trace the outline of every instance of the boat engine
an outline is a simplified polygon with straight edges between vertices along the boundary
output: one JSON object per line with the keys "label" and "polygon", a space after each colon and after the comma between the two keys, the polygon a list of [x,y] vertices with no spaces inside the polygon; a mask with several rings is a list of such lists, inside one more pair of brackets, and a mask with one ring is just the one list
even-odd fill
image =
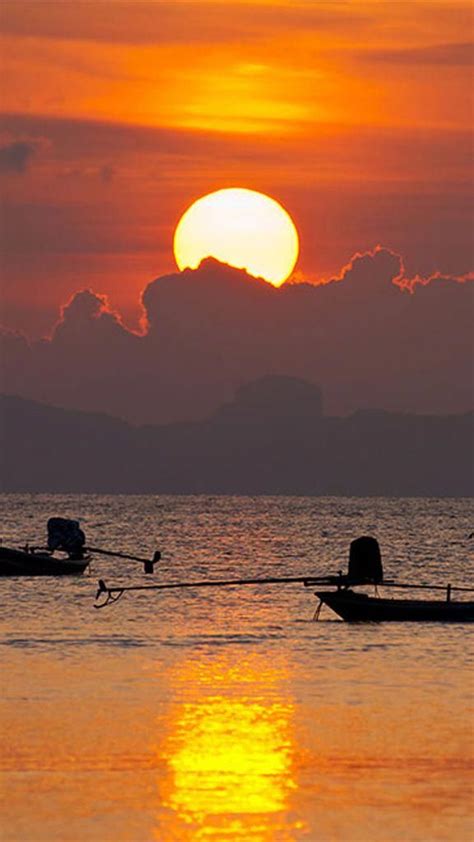
{"label": "boat engine", "polygon": [[57,517],[49,518],[47,525],[48,537],[48,549],[52,551],[59,549],[67,552],[71,558],[78,559],[83,558],[86,537],[80,526],[79,521]]}
{"label": "boat engine", "polygon": [[383,569],[380,548],[378,542],[375,538],[368,536],[361,536],[351,542],[350,547],[348,571],[348,577],[354,582],[368,582],[377,584],[383,582]]}

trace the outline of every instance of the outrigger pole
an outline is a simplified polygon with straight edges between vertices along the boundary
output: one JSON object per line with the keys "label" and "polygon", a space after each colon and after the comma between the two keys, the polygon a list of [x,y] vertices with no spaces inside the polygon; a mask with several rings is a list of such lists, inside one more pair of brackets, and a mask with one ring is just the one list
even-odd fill
{"label": "outrigger pole", "polygon": [[[161,552],[158,550],[155,551],[152,559],[148,559],[120,552],[107,550],[101,548],[88,546],[83,546],[81,549],[83,553],[94,553],[112,557],[116,557],[141,563],[144,565],[144,572],[147,574],[154,574],[154,565],[161,560]],[[30,552],[41,551],[50,552],[49,547],[33,546],[29,546]]]}
{"label": "outrigger pole", "polygon": [[100,548],[87,546],[88,547],[84,547],[84,551],[108,556],[121,558],[134,561],[139,562],[144,564],[144,572],[148,574],[154,572],[154,566],[161,558],[161,552],[157,550],[154,554],[152,560],[123,553],[106,550]]}
{"label": "outrigger pole", "polygon": [[217,587],[274,584],[295,583],[303,583],[306,587],[315,584],[330,584],[335,585],[342,582],[345,577],[339,576],[311,577],[307,576],[291,577],[276,577],[218,580],[205,580],[163,583],[155,585],[145,585],[108,587],[103,580],[99,580],[99,585],[96,597],[96,601],[103,594],[107,594],[106,601],[93,607],[97,608],[103,608],[111,602],[117,602],[126,591],[150,591],[167,590],[185,588]]}
{"label": "outrigger pole", "polygon": [[[274,577],[220,580],[204,580],[164,583],[152,585],[118,586],[108,587],[103,580],[99,580],[96,601],[101,595],[106,594],[105,601],[93,607],[102,608],[111,603],[119,600],[126,591],[155,591],[188,588],[217,587],[278,584],[301,583],[306,587],[311,587],[315,585],[334,585],[340,588],[352,585],[375,584],[370,580],[354,580],[340,571],[338,575],[316,577],[312,576],[286,577]],[[418,589],[441,590],[446,591],[450,595],[452,591],[460,591],[473,592],[474,588],[448,585],[416,584],[403,583],[392,580],[383,580],[376,584],[385,587],[392,587],[404,589]]]}

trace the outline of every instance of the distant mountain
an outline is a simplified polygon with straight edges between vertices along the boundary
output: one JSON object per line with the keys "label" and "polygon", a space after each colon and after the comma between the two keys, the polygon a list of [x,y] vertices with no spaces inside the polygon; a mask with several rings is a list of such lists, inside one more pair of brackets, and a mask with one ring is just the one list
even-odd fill
{"label": "distant mountain", "polygon": [[13,396],[0,396],[1,450],[1,489],[10,492],[211,493],[332,495],[445,496],[471,496],[474,490],[473,453],[474,415],[426,416],[377,411],[360,411],[348,417],[324,417],[320,389],[295,377],[263,377],[239,389],[233,402],[225,405],[205,421],[155,426],[135,427],[107,415],[65,410]]}

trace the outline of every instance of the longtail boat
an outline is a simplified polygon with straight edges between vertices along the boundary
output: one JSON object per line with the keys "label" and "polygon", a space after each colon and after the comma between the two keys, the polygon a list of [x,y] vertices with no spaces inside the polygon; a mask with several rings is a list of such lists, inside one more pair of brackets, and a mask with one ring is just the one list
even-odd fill
{"label": "longtail boat", "polygon": [[[473,591],[469,588],[418,583],[410,584],[384,579],[380,549],[377,540],[368,536],[363,536],[352,541],[350,546],[348,575],[344,576],[340,573],[340,581],[336,583],[336,590],[315,592],[320,601],[314,617],[318,618],[322,605],[326,605],[342,619],[351,622],[411,622],[416,621],[466,622],[474,620],[474,602],[452,600],[453,591]],[[379,597],[378,586],[399,589],[420,589],[434,591],[445,590],[445,599],[412,599]],[[353,586],[373,584],[376,592],[374,596],[352,590]]]}
{"label": "longtail boat", "polygon": [[[474,621],[474,601],[453,600],[453,592],[474,592],[474,587],[417,583],[411,584],[384,579],[380,550],[377,540],[366,535],[351,541],[348,574],[343,574],[341,570],[337,576],[300,576],[167,582],[154,585],[107,586],[103,580],[99,581],[95,608],[101,608],[118,601],[127,591],[161,591],[174,589],[224,587],[238,586],[301,583],[306,587],[318,587],[316,594],[320,601],[313,618],[318,620],[323,603],[344,620],[357,622],[407,621],[466,622]],[[445,599],[391,599],[379,596],[378,587],[405,589],[424,589],[432,591],[445,591]],[[352,587],[374,585],[376,596],[353,592]],[[321,585],[332,586],[333,590],[318,590]]]}
{"label": "longtail boat", "polygon": [[58,517],[48,519],[47,528],[48,535],[47,546],[41,547],[26,545],[18,549],[0,546],[0,577],[25,577],[78,575],[82,574],[91,562],[94,554],[102,555],[136,561],[143,564],[145,573],[153,573],[155,564],[161,559],[161,553],[157,550],[151,560],[124,553],[107,550],[101,548],[85,546],[85,535],[79,525],[79,521]]}
{"label": "longtail boat", "polygon": [[449,598],[443,600],[425,599],[382,598],[378,596],[373,597],[364,593],[357,593],[350,589],[340,589],[333,591],[317,591],[316,594],[320,601],[317,611],[318,616],[320,607],[323,603],[345,621],[354,622],[430,622],[474,622],[474,601],[456,601]]}

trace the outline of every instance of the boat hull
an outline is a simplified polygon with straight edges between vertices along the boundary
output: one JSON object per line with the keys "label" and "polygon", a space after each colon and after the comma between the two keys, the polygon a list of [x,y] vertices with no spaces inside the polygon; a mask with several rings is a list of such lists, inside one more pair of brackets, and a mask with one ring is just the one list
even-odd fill
{"label": "boat hull", "polygon": [[345,621],[358,622],[474,622],[474,602],[463,601],[415,600],[377,598],[347,590],[326,592],[315,592],[319,599]]}
{"label": "boat hull", "polygon": [[55,557],[47,553],[25,551],[0,547],[0,577],[8,576],[12,577],[25,576],[50,576],[81,575],[89,564],[91,557],[85,557],[81,559],[72,559]]}

